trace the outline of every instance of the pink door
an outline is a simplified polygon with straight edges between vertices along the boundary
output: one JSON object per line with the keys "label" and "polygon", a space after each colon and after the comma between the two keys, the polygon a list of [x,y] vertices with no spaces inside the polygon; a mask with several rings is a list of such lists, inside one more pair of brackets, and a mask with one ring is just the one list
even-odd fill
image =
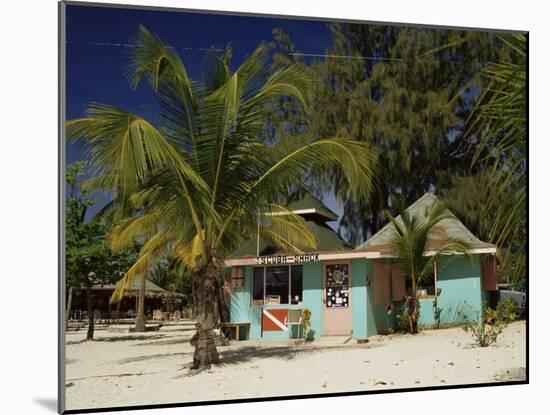
{"label": "pink door", "polygon": [[325,263],[324,268],[324,335],[350,335],[352,331],[351,292],[351,264],[347,261]]}

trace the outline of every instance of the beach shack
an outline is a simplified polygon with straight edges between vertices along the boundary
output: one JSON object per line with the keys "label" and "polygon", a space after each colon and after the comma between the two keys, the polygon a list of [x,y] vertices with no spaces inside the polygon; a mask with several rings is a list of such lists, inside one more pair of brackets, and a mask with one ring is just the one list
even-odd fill
{"label": "beach shack", "polygon": [[[125,290],[123,299],[115,305],[111,304],[110,299],[114,291],[120,283],[120,281],[115,284],[97,285],[92,287],[92,296],[94,300],[94,312],[97,320],[110,319],[118,319],[126,317],[134,317],[138,308],[140,285],[139,279],[134,279],[130,287]],[[181,309],[186,300],[186,296],[180,293],[171,291],[167,291],[147,279],[145,282],[145,313],[148,318],[152,318],[154,310],[171,310]],[[75,294],[72,301],[72,306],[71,319],[79,320],[86,318],[87,306],[85,289],[78,289]]]}
{"label": "beach shack", "polygon": [[[308,308],[311,312],[311,329],[308,335],[315,338],[322,336],[339,335],[362,339],[385,332],[395,324],[396,316],[405,295],[411,294],[407,280],[400,274],[391,250],[392,229],[390,223],[356,249],[347,245],[328,224],[338,219],[337,215],[316,198],[306,193],[304,197],[287,207],[305,219],[307,228],[318,238],[317,248],[298,254],[283,252],[261,238],[255,238],[242,246],[226,260],[226,281],[231,323],[247,327],[249,339],[280,339],[294,337],[302,310]],[[465,315],[475,320],[489,294],[497,289],[495,247],[476,238],[456,217],[440,221],[430,238],[429,247],[434,250],[444,237],[459,238],[469,244],[469,258],[462,254],[448,255],[436,263],[432,275],[424,280],[418,289],[421,298],[420,323],[424,325],[457,323]],[[408,208],[409,213],[420,218],[426,217],[437,198],[434,193],[427,193]],[[434,251],[428,250],[424,255],[433,255]]]}

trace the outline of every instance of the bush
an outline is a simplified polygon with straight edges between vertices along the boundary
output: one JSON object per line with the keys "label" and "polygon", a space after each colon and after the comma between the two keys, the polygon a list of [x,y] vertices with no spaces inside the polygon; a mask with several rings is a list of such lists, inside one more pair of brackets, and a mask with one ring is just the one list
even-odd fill
{"label": "bush", "polygon": [[465,313],[461,316],[467,321],[462,328],[472,336],[475,345],[479,347],[486,347],[496,342],[499,336],[512,317],[514,317],[509,304],[500,304],[503,302],[499,302],[496,309],[492,309],[484,304],[482,310],[482,315],[480,320],[478,312],[478,321],[467,320]]}
{"label": "bush", "polygon": [[301,314],[301,331],[302,337],[306,340],[310,340],[309,333],[311,326],[311,318],[312,314],[310,310],[307,308],[303,308]]}
{"label": "bush", "polygon": [[509,298],[505,298],[501,300],[497,303],[496,311],[497,319],[502,322],[506,324],[516,320],[519,314],[518,307],[517,303],[513,299]]}
{"label": "bush", "polygon": [[402,332],[408,332],[409,330],[409,315],[407,306],[403,303],[399,306],[396,317],[397,327],[397,331]]}
{"label": "bush", "polygon": [[470,333],[473,339],[475,344],[479,347],[486,347],[496,342],[503,329],[503,326],[497,322],[493,324],[488,324],[484,319],[480,323],[473,321],[469,321],[464,324],[463,328],[466,332]]}

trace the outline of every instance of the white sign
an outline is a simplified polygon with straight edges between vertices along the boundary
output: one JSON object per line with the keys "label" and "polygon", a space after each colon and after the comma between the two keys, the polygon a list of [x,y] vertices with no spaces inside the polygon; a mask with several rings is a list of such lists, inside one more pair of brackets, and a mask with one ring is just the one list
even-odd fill
{"label": "white sign", "polygon": [[276,265],[280,264],[282,265],[287,264],[298,263],[315,262],[320,261],[319,254],[315,253],[311,253],[309,254],[287,255],[262,256],[256,258],[256,263],[259,265]]}

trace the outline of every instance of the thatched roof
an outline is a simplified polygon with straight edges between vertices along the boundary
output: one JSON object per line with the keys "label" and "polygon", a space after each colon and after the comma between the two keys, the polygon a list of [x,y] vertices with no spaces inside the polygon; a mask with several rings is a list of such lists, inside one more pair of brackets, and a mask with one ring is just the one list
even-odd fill
{"label": "thatched roof", "polygon": [[[435,226],[429,236],[428,245],[429,249],[437,249],[446,239],[451,238],[460,239],[469,245],[470,251],[482,253],[492,253],[496,252],[496,246],[482,241],[475,236],[464,224],[454,216],[448,219],[444,219]],[[392,240],[394,236],[393,224],[389,223],[362,245],[355,249],[356,252],[378,252],[381,257],[388,257],[392,256]],[[410,215],[416,217],[421,221],[427,218],[433,205],[439,200],[434,193],[428,192],[407,208]],[[402,223],[402,219],[398,215],[397,222]],[[453,213],[447,210],[447,213]]]}
{"label": "thatched roof", "polygon": [[[183,294],[179,293],[165,290],[152,282],[146,279],[145,284],[145,296],[149,298],[170,297],[180,297],[182,298],[187,297]],[[130,287],[125,290],[125,297],[134,297],[138,295],[140,288],[140,283],[139,279],[134,279]],[[112,284],[100,286],[94,286],[93,289],[99,291],[105,290],[106,291],[114,291],[120,283],[119,281],[117,284]]]}

